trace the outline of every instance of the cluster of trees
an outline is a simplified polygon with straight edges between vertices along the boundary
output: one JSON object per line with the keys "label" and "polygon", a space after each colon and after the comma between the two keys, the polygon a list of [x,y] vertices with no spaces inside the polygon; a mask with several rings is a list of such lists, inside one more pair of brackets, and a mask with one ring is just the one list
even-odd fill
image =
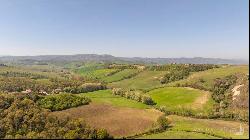
{"label": "cluster of trees", "polygon": [[109,64],[107,68],[112,69],[144,69],[145,67],[145,66],[138,64],[132,64],[134,65],[126,64],[110,64],[110,66]]}
{"label": "cluster of trees", "polygon": [[30,77],[33,74],[27,73],[5,72],[7,73],[1,73],[0,76],[0,91],[5,92],[21,92],[26,90],[29,89],[34,93],[40,93],[43,91],[49,94],[55,92],[53,91],[58,90],[73,93],[81,93],[93,91],[97,90],[106,89],[106,86],[100,83],[85,83],[86,81],[80,77],[73,76],[69,78],[59,78],[55,77],[51,78],[46,78],[42,76],[36,77],[35,79]]}
{"label": "cluster of trees", "polygon": [[167,115],[176,115],[189,117],[202,118],[209,118],[209,116],[202,115],[196,114],[195,113],[192,109],[188,108],[180,107],[181,108],[176,108],[173,110],[172,108],[172,110],[168,108],[165,106],[159,106],[161,107],[156,107],[154,108],[162,112],[163,112]]}
{"label": "cluster of trees", "polygon": [[175,84],[176,87],[189,87],[202,90],[208,91],[212,91],[212,88],[204,86],[205,80],[201,78],[201,79],[198,80],[193,82],[185,82],[180,84],[180,83]]}
{"label": "cluster of trees", "polygon": [[90,101],[92,101],[88,98],[83,96],[79,96],[67,93],[60,93],[62,94],[47,96],[41,98],[38,102],[39,105],[44,108],[49,109],[52,111],[58,111],[74,107],[78,107],[77,106],[89,104]]}
{"label": "cluster of trees", "polygon": [[30,89],[34,92],[38,94],[40,90],[45,91],[49,93],[53,91],[55,89],[61,88],[62,89],[65,87],[74,86],[78,86],[84,83],[83,82],[67,79],[58,78],[50,79],[37,79],[39,80],[32,79],[25,77],[0,77],[0,91],[9,92],[19,92],[24,91],[28,89]]}
{"label": "cluster of trees", "polygon": [[214,68],[218,68],[219,67],[218,65],[210,64],[168,64],[166,65],[159,65],[147,66],[146,68],[147,70],[160,71],[169,71],[178,70],[187,69],[187,68],[191,71],[202,71]]}
{"label": "cluster of trees", "polygon": [[231,102],[232,104],[232,95],[230,91],[229,92],[230,87],[236,83],[237,77],[235,75],[231,75],[223,78],[218,78],[213,82],[215,82],[213,87],[212,98],[215,101],[214,110],[215,115],[222,116],[226,115],[225,114],[225,111],[228,107]]}
{"label": "cluster of trees", "polygon": [[10,71],[6,71],[4,72],[0,72],[0,76],[9,77],[27,77],[33,79],[48,79],[49,77],[44,75],[38,74],[27,72],[20,72]]}
{"label": "cluster of trees", "polygon": [[247,109],[248,111],[249,105],[249,76],[247,75],[242,74],[238,74],[239,78],[237,80],[237,84],[241,85],[238,90],[240,91],[240,93],[237,97],[233,102],[232,106],[230,107],[234,108]]}
{"label": "cluster of trees", "polygon": [[106,130],[102,129],[94,129],[89,127],[83,120],[79,119],[68,119],[62,120],[49,115],[49,111],[44,109],[39,106],[32,100],[34,97],[25,96],[21,96],[6,94],[0,94],[0,137],[1,139],[5,138],[10,139],[16,138],[17,139],[73,139],[103,139],[112,138],[107,132]]}
{"label": "cluster of trees", "polygon": [[83,93],[95,91],[100,90],[106,89],[106,85],[104,85],[101,83],[87,83],[83,84],[79,86],[68,87],[64,88],[64,91],[67,92],[76,94],[79,93]]}
{"label": "cluster of trees", "polygon": [[171,82],[177,81],[185,78],[189,76],[191,72],[195,72],[202,71],[218,67],[217,65],[205,64],[187,64],[189,65],[181,64],[170,64],[172,65],[160,66],[159,65],[159,69],[157,66],[152,66],[154,67],[150,69],[159,70],[167,70],[168,72],[164,77],[160,79],[160,81],[163,85],[164,84]]}
{"label": "cluster of trees", "polygon": [[111,76],[121,71],[122,71],[122,69],[118,69],[116,70],[111,72],[105,75],[107,76]]}
{"label": "cluster of trees", "polygon": [[163,84],[169,83],[171,82],[180,80],[185,78],[189,75],[189,71],[187,69],[183,69],[181,70],[175,71],[177,70],[170,71],[166,74],[165,74],[163,78],[160,79],[160,82]]}
{"label": "cluster of trees", "polygon": [[116,95],[127,98],[128,99],[134,100],[138,102],[141,102],[147,105],[155,105],[155,103],[152,98],[148,95],[144,93],[143,93],[140,91],[132,90],[128,89],[130,90],[126,90],[119,88],[113,88],[112,92],[114,96],[115,95]]}

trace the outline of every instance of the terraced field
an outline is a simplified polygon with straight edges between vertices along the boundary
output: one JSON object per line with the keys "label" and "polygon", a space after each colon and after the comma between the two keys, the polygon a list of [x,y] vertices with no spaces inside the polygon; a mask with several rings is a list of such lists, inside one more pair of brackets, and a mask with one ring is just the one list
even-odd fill
{"label": "terraced field", "polygon": [[192,84],[196,84],[202,87],[207,90],[211,90],[213,83],[216,78],[221,78],[225,77],[229,75],[242,73],[245,74],[249,73],[249,71],[248,66],[225,66],[221,68],[211,69],[206,71],[198,72],[192,74],[186,79],[170,83],[166,86],[175,86],[178,84],[183,85],[187,84],[191,85]]}
{"label": "terraced field", "polygon": [[162,86],[159,79],[163,76],[165,75],[166,71],[143,71],[136,76],[129,79],[126,79],[121,81],[115,82],[109,84],[108,83],[109,87],[113,87],[128,88],[135,89],[146,90],[146,91],[154,88]]}
{"label": "terraced field", "polygon": [[80,75],[90,78],[97,79],[101,79],[108,76],[110,73],[115,72],[118,70],[116,69],[99,69],[95,70],[92,70],[80,72]]}
{"label": "terraced field", "polygon": [[109,82],[107,83],[119,81],[125,79],[127,79],[137,74],[139,71],[135,69],[125,69],[121,71],[110,76],[108,76],[103,78],[102,81]]}

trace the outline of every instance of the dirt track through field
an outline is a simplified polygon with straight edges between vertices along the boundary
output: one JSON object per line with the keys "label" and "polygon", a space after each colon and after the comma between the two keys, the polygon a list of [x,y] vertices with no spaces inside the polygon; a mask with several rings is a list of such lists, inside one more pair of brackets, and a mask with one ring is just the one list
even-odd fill
{"label": "dirt track through field", "polygon": [[159,116],[163,114],[163,113],[153,109],[146,109],[142,110],[142,109],[127,108],[115,107],[107,104],[103,104],[91,103],[90,105],[80,106],[80,107],[68,109],[63,111],[53,112],[52,114],[59,117],[81,118],[84,118],[88,124],[92,127],[99,128],[104,128],[108,130],[108,132],[117,137],[124,136],[133,135],[133,134],[142,132],[150,128],[156,121]]}
{"label": "dirt track through field", "polygon": [[[203,105],[205,105],[209,99],[210,93],[211,92],[200,90],[201,91],[203,95],[202,95],[195,100],[192,104],[192,107],[195,109],[199,109],[203,107]],[[198,90],[193,88],[188,87],[186,87],[187,89],[192,90]]]}

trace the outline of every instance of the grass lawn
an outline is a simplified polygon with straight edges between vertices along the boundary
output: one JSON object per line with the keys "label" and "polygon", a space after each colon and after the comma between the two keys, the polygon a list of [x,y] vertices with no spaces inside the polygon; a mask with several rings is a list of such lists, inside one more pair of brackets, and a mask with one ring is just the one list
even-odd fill
{"label": "grass lawn", "polygon": [[[248,139],[249,137],[249,133],[248,135],[249,129],[249,125],[238,122],[232,121],[217,120],[205,119],[198,119],[173,115],[168,116],[168,117],[171,122],[171,127],[166,131],[162,133],[155,134],[143,136],[138,138],[153,139],[153,138],[160,139],[165,139],[163,138],[170,139],[170,138],[177,139],[177,138],[184,139],[182,138],[189,139],[193,139],[202,138],[200,139],[207,138],[223,138],[244,139]],[[239,132],[240,126],[241,125],[243,129],[244,127],[244,132],[241,136],[236,133]]]}
{"label": "grass lawn", "polygon": [[98,91],[86,93],[83,93],[79,95],[90,97],[89,98],[93,101],[91,102],[102,103],[110,104],[114,106],[123,107],[137,108],[142,109],[151,108],[151,107],[142,103],[132,100],[127,99],[119,96],[116,96],[112,95],[112,91],[110,90],[102,90]]}
{"label": "grass lawn", "polygon": [[182,106],[191,105],[198,97],[202,95],[202,92],[198,90],[185,88],[181,87],[164,87],[166,88],[161,88],[150,91],[149,94],[152,98],[157,104],[157,106],[175,107]]}
{"label": "grass lawn", "polygon": [[[214,80],[217,78],[221,78],[225,77],[229,75],[240,73],[248,74],[249,72],[248,66],[226,66],[221,68],[211,69],[206,71],[198,72],[192,74],[186,79],[174,82],[167,84],[169,86],[174,86],[179,83],[181,85],[186,83],[191,84],[195,83],[203,87],[208,90],[209,90],[212,88]],[[201,82],[202,81],[204,82]]]}
{"label": "grass lawn", "polygon": [[117,73],[116,73],[113,75],[106,77],[105,76],[102,80],[109,83],[112,82],[119,81],[131,75],[133,75],[139,72],[137,71],[139,70],[133,69],[126,69],[121,71]]}
{"label": "grass lawn", "polygon": [[[170,129],[173,130],[178,131],[182,130],[187,131],[191,131],[204,132],[217,135],[222,137],[231,138],[248,138],[249,136],[248,134],[249,130],[249,126],[245,124],[242,124],[240,122],[230,121],[217,120],[201,119],[197,119],[172,115],[171,115],[170,114],[169,119],[172,120],[174,126]],[[244,133],[243,135],[239,135],[235,134],[239,131],[240,127],[240,124],[244,129]]]}
{"label": "grass lawn", "polygon": [[117,87],[124,88],[129,88],[134,89],[147,90],[145,91],[152,89],[156,87],[159,87],[163,85],[160,82],[159,78],[165,75],[166,71],[143,71],[136,76],[129,79],[121,80],[123,81],[114,82],[109,84],[110,87],[114,87],[119,88]]}
{"label": "grass lawn", "polygon": [[177,131],[166,131],[166,132],[155,134],[144,136],[137,138],[138,139],[216,139],[218,138],[209,135],[198,133],[193,132]]}

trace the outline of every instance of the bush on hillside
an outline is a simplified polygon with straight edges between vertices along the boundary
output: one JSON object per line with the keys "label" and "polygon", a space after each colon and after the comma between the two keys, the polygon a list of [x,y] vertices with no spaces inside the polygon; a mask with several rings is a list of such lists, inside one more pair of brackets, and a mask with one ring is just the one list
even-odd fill
{"label": "bush on hillside", "polygon": [[157,123],[159,127],[160,130],[165,130],[169,127],[170,123],[170,121],[165,117],[167,116],[163,115],[161,116],[157,119]]}

